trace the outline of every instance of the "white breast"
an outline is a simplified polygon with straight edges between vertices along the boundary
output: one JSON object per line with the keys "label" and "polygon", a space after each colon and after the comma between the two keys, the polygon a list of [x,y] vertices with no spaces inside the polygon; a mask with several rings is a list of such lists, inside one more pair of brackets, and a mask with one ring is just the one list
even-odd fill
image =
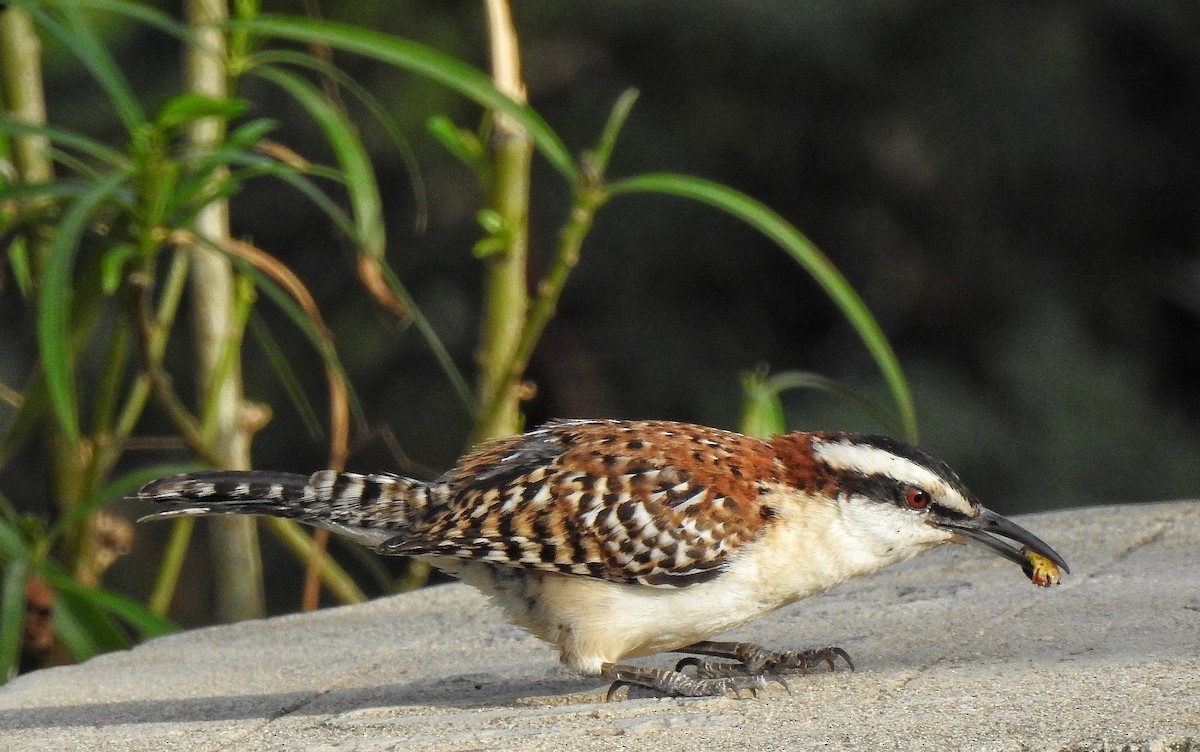
{"label": "white breast", "polygon": [[928,546],[898,549],[878,546],[873,536],[863,539],[854,523],[854,508],[817,500],[791,492],[770,500],[778,514],[759,539],[736,552],[719,576],[706,582],[680,588],[658,588],[634,584],[620,584],[592,578],[530,571],[472,561],[436,559],[429,560],[492,596],[518,624],[559,647],[562,662],[583,673],[598,676],[604,663],[615,663],[626,658],[665,652],[716,636],[799,599],[827,590],[851,577],[872,572],[907,557]]}

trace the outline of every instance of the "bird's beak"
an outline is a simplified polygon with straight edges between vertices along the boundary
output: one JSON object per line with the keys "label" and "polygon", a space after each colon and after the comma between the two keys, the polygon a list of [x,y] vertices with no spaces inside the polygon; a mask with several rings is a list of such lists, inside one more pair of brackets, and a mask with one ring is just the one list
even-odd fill
{"label": "bird's beak", "polygon": [[1027,576],[1031,576],[1033,565],[1022,549],[1010,545],[994,536],[999,536],[1021,544],[1025,549],[1049,559],[1065,572],[1069,572],[1068,566],[1063,558],[1047,544],[1024,528],[979,504],[976,517],[941,521],[940,525],[953,531],[962,538],[989,548],[997,554],[1021,565]]}

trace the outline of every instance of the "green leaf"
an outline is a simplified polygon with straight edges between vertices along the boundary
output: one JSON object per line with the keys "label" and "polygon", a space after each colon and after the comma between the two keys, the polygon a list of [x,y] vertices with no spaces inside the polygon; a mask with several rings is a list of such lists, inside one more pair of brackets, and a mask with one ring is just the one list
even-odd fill
{"label": "green leaf", "polygon": [[599,182],[606,171],[613,152],[615,148],[616,140],[631,112],[632,108],[638,97],[638,90],[630,88],[623,92],[614,104],[597,145],[590,155],[590,166],[594,174],[589,177]]}
{"label": "green leaf", "polygon": [[103,252],[100,264],[101,270],[101,289],[106,296],[114,295],[122,280],[126,262],[138,255],[136,249],[131,245],[122,243],[107,249]]}
{"label": "green leaf", "polygon": [[508,247],[508,243],[504,238],[495,236],[487,236],[476,242],[472,247],[472,254],[475,258],[484,259],[504,252]]}
{"label": "green leaf", "polygon": [[245,100],[233,98],[219,98],[191,92],[187,92],[171,98],[161,107],[155,118],[155,126],[164,131],[174,131],[197,120],[208,117],[217,117],[228,120],[241,116],[248,110],[249,104]]}
{"label": "green leaf", "polygon": [[570,154],[557,135],[532,108],[511,98],[496,88],[487,75],[455,58],[425,46],[384,33],[351,25],[321,20],[265,15],[255,19],[233,22],[234,27],[244,27],[262,35],[278,37],[313,45],[324,45],[373,58],[433,79],[451,88],[486,108],[507,114],[523,127],[538,150],[574,187],[579,181],[579,171]]}
{"label": "green leaf", "polygon": [[500,234],[505,232],[505,224],[503,216],[498,212],[493,209],[486,208],[479,211],[476,216],[477,221],[484,230],[490,235]]}
{"label": "green leaf", "polygon": [[194,463],[153,466],[139,469],[124,474],[91,493],[80,502],[69,509],[56,521],[47,534],[48,539],[54,540],[65,534],[95,510],[114,499],[126,497],[132,494],[143,485],[157,478],[172,474],[194,471],[203,467]]}
{"label": "green leaf", "polygon": [[[7,496],[0,492],[0,562],[4,561],[9,555],[9,551],[19,551],[23,545],[16,528],[17,521],[23,516],[16,510],[15,506]],[[16,548],[12,548],[13,538],[6,538],[6,534],[10,535],[17,534],[16,544],[20,544]]]}
{"label": "green leaf", "polygon": [[899,416],[887,407],[831,378],[816,373],[799,371],[789,371],[773,375],[769,381],[770,387],[779,393],[789,389],[801,388],[825,393],[850,403],[885,427],[888,431],[900,435],[904,433],[905,427]]}
{"label": "green leaf", "polygon": [[734,189],[696,177],[669,173],[649,173],[610,183],[605,190],[609,197],[633,193],[660,193],[692,199],[721,210],[744,221],[772,240],[804,267],[833,300],[857,332],[883,374],[891,392],[900,416],[904,438],[915,443],[918,435],[914,401],[902,369],[887,339],[862,299],[825,255],[802,233],[772,210],[756,200]]}
{"label": "green leaf", "polygon": [[[289,92],[307,109],[324,131],[339,160],[354,209],[355,235],[363,246],[363,251],[378,261],[389,289],[403,302],[417,327],[457,390],[467,406],[472,404],[469,390],[438,337],[385,262],[382,214],[382,203],[368,156],[352,124],[326,100],[322,93],[306,81],[288,72],[273,67],[260,67],[253,70],[255,74],[271,80]],[[275,297],[268,287],[267,292],[286,310],[294,306]],[[305,329],[307,335],[315,342],[314,333]]]}
{"label": "green leaf", "polygon": [[0,201],[7,202],[35,202],[41,200],[50,200],[85,195],[94,185],[85,182],[73,180],[61,180],[48,183],[27,183],[17,184],[0,189]]}
{"label": "green leaf", "polygon": [[248,322],[251,335],[266,357],[290,401],[300,417],[310,437],[316,441],[323,436],[321,423],[291,364],[291,359],[286,356],[261,318],[253,310]]}
{"label": "green leaf", "polygon": [[326,365],[334,369],[341,377],[346,386],[349,403],[353,413],[361,418],[363,412],[355,391],[346,376],[344,368],[333,344],[325,339],[314,323],[295,301],[272,277],[245,260],[233,255],[228,258],[240,271],[252,277],[257,288],[275,303],[304,335],[322,357]]}
{"label": "green leaf", "polygon": [[227,135],[224,146],[237,150],[246,150],[254,147],[270,132],[278,128],[278,120],[263,118],[250,121],[239,126]]}
{"label": "green leaf", "polygon": [[130,86],[112,57],[99,41],[91,29],[80,7],[74,2],[63,2],[57,6],[67,22],[66,27],[40,10],[31,11],[39,25],[58,38],[61,43],[75,54],[100,84],[127,131],[131,133],[145,122],[145,116]]}
{"label": "green leaf", "polygon": [[369,156],[353,125],[337,108],[332,105],[321,91],[305,80],[289,72],[276,68],[264,66],[253,69],[253,74],[271,81],[286,91],[309,112],[322,130],[335,155],[344,174],[356,228],[355,238],[367,255],[380,260],[384,255],[385,247],[382,202]]}
{"label": "green leaf", "polygon": [[68,592],[56,589],[56,597],[52,616],[54,632],[75,660],[82,661],[104,652],[128,647],[128,640],[111,618],[88,602]]}
{"label": "green leaf", "polygon": [[0,684],[14,676],[18,667],[24,631],[24,622],[26,606],[26,591],[28,576],[28,560],[22,558],[6,562],[3,578],[0,582]]}
{"label": "green leaf", "polygon": [[116,617],[130,626],[144,639],[178,631],[178,627],[169,620],[154,614],[140,604],[122,595],[105,589],[84,586],[56,569],[47,573],[47,581],[60,594],[67,594],[73,601],[78,613],[79,604],[86,604],[88,613],[82,615],[89,621],[100,617],[105,624],[101,631],[103,640],[110,644],[115,640],[120,641],[111,647],[118,648],[129,643],[124,634],[112,624],[109,615]]}
{"label": "green leaf", "polygon": [[194,43],[194,36],[187,26],[176,21],[169,15],[142,3],[128,2],[124,0],[57,0],[57,2],[46,2],[47,5],[56,5],[73,4],[87,8],[111,12],[136,20],[170,34],[185,42]]}
{"label": "green leaf", "polygon": [[18,519],[10,501],[5,496],[3,505],[5,514],[0,520],[0,561],[15,560],[27,556],[27,547],[19,526]]}
{"label": "green leaf", "polygon": [[257,53],[252,59],[251,66],[266,64],[286,64],[309,69],[346,91],[365,107],[396,147],[405,165],[411,181],[419,224],[423,223],[427,210],[425,186],[421,176],[417,157],[411,145],[386,107],[364,86],[334,65],[312,55],[289,50],[271,50]]}
{"label": "green leaf", "polygon": [[487,235],[475,243],[472,249],[472,254],[477,258],[483,259],[506,251],[511,245],[510,232],[506,226],[503,215],[491,208],[485,208],[476,213],[476,219]]}
{"label": "green leaf", "polygon": [[765,438],[787,432],[787,428],[780,397],[784,391],[794,389],[806,389],[825,393],[850,403],[895,434],[903,433],[904,427],[896,414],[877,402],[828,377],[816,373],[804,371],[789,371],[767,376],[765,369],[744,375],[743,381],[746,397],[743,406],[743,432]]}
{"label": "green leaf", "polygon": [[[267,158],[254,155],[235,155],[229,158],[230,164],[238,165],[243,164],[248,166],[247,174],[240,179],[262,175],[276,178],[291,186],[305,196],[331,219],[337,227],[349,237],[354,237],[356,232],[352,219],[309,178],[292,167]],[[321,168],[314,167],[310,172],[323,174]]]}
{"label": "green leaf", "polygon": [[743,378],[743,388],[745,393],[740,430],[743,434],[759,438],[768,438],[787,432],[782,403],[777,389],[770,388],[765,369],[746,374]]}
{"label": "green leaf", "polygon": [[[32,267],[30,263],[28,248],[23,238],[16,238],[8,248],[7,260],[14,280],[22,297],[28,299],[32,294],[34,287]],[[0,247],[0,256],[4,249]],[[4,464],[1,460],[0,467]]]}
{"label": "green leaf", "polygon": [[71,350],[71,324],[72,276],[77,249],[92,214],[99,205],[130,178],[129,172],[122,170],[111,175],[72,203],[57,227],[43,272],[41,289],[37,302],[36,329],[50,402],[67,442],[76,443],[80,440],[79,418],[76,406],[73,357]]}
{"label": "green leaf", "polygon": [[416,305],[412,297],[389,265],[384,262],[381,266],[385,282],[391,291],[406,307],[410,313],[413,322],[427,342],[435,358],[451,383],[459,399],[469,415],[473,415],[475,410],[473,392],[428,320]]}
{"label": "green leaf", "polygon": [[437,115],[429,118],[426,122],[427,129],[444,148],[470,168],[478,173],[485,169],[486,151],[480,139],[473,132],[459,127],[447,117],[441,115]]}
{"label": "green leaf", "polygon": [[128,167],[129,161],[125,155],[100,142],[78,133],[45,125],[34,125],[0,117],[0,134],[17,135],[37,135],[42,136],[52,143],[77,150],[98,160],[106,162],[111,166],[119,168]]}

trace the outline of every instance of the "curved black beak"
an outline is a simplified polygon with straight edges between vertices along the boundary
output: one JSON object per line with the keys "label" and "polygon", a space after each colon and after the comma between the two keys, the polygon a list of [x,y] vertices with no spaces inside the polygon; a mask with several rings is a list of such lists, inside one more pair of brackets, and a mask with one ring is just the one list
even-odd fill
{"label": "curved black beak", "polygon": [[1021,565],[1027,576],[1030,576],[1033,566],[1020,548],[1013,546],[993,536],[999,536],[1016,542],[1033,552],[1049,559],[1065,572],[1069,572],[1069,568],[1064,559],[1047,544],[1024,528],[979,504],[976,517],[942,520],[937,523],[941,526],[952,530],[962,538],[979,544],[990,549],[999,555]]}

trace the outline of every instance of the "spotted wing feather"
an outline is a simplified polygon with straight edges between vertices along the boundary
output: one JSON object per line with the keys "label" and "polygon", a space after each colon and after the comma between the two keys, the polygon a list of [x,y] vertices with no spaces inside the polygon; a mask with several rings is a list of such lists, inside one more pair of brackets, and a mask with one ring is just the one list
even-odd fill
{"label": "spotted wing feather", "polygon": [[669,422],[559,421],[521,436],[490,443],[466,457],[440,481],[448,490],[446,506],[430,513],[380,550],[386,553],[473,558],[508,565],[666,587],[687,585],[714,577],[730,554],[756,537],[772,513],[759,499],[771,480],[783,471],[768,443],[729,432]]}

